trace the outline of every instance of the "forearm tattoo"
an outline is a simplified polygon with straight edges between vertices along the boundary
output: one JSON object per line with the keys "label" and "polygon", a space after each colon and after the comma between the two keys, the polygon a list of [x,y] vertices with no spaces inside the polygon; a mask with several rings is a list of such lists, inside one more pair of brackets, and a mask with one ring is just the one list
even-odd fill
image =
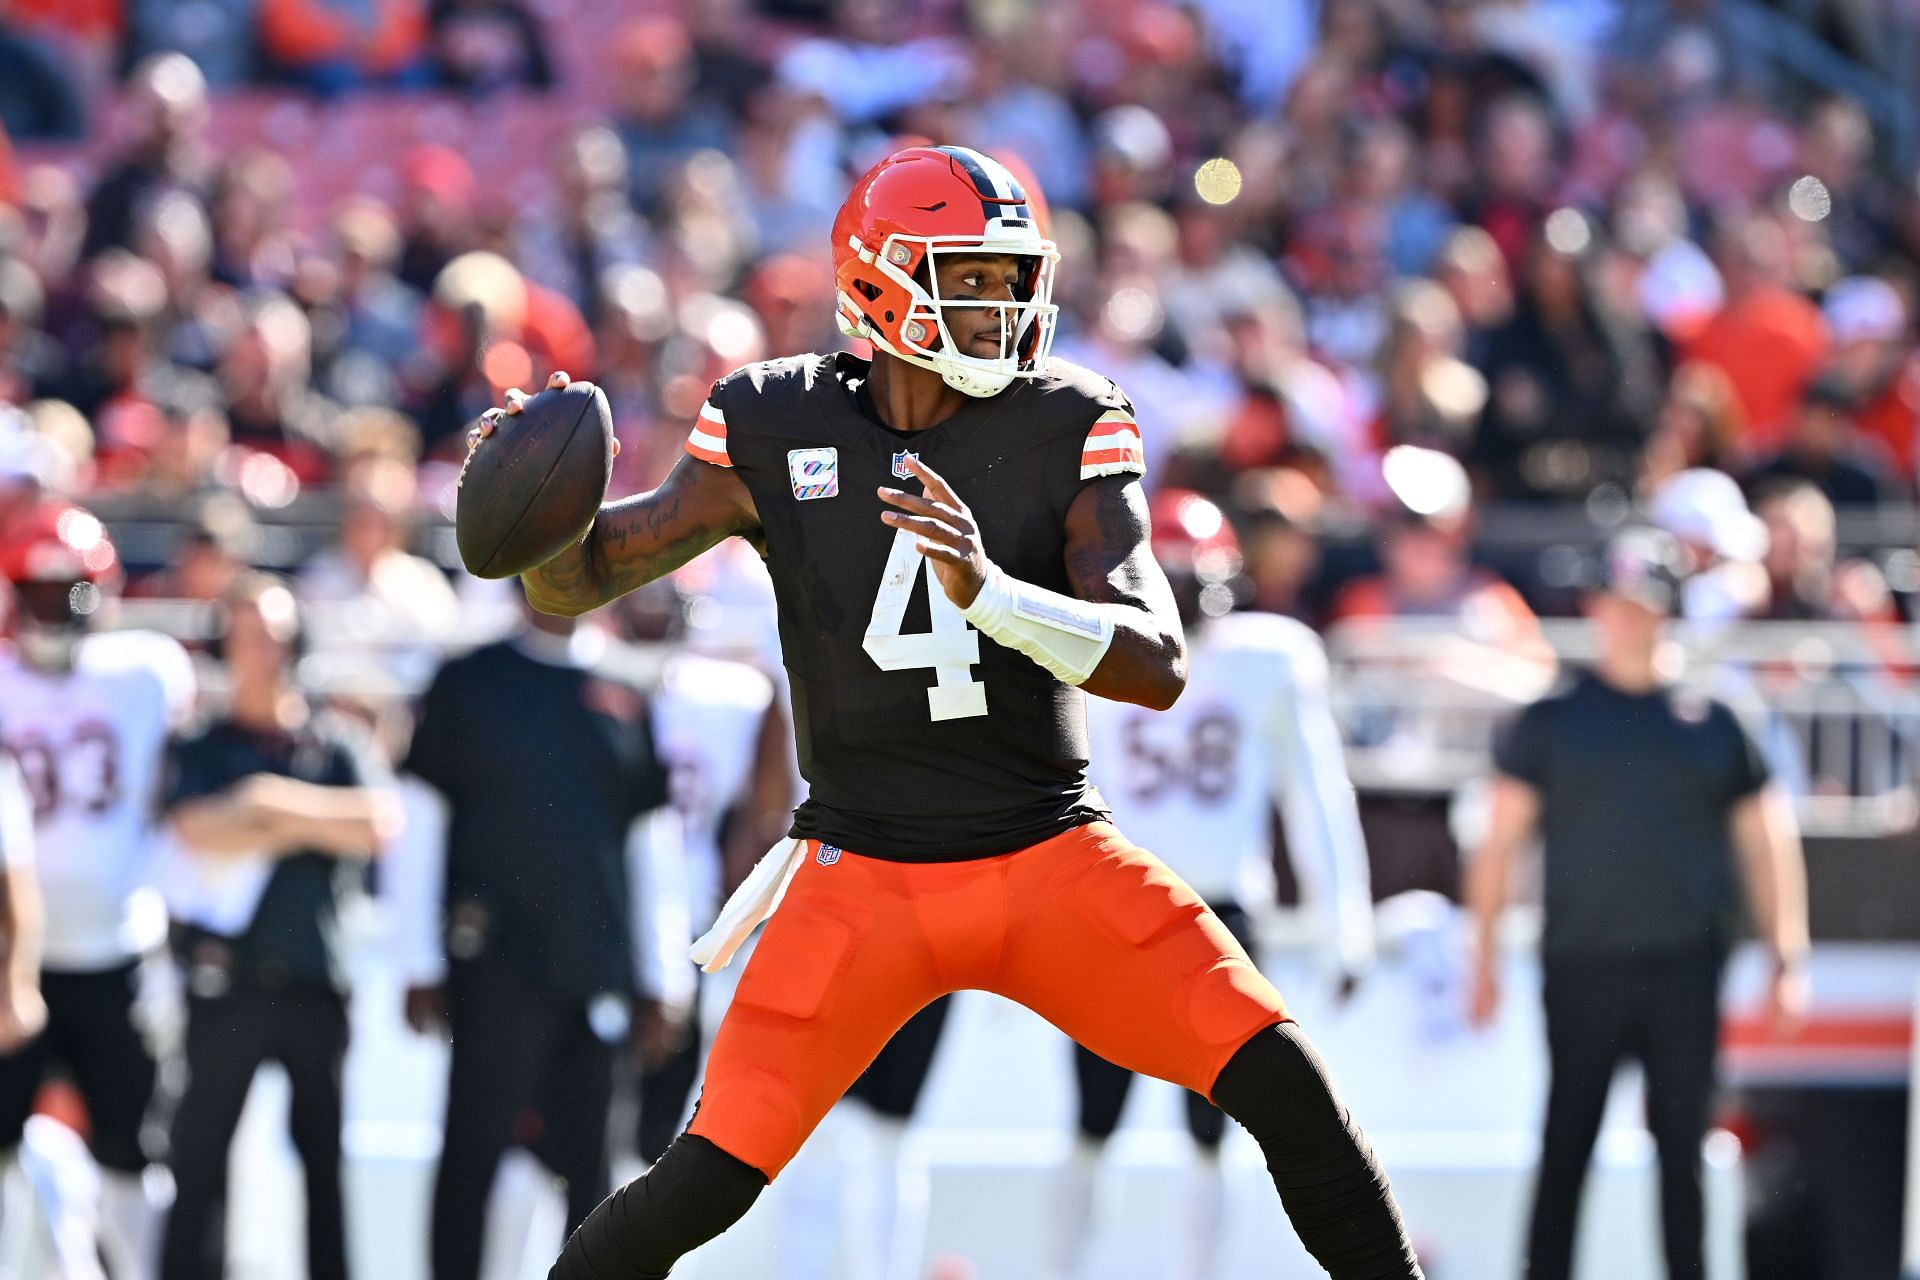
{"label": "forearm tattoo", "polygon": [[605,600],[615,598],[669,573],[729,536],[734,531],[696,517],[683,519],[681,493],[649,495],[655,500],[642,499],[630,506],[614,507],[605,512],[588,541],[588,559],[597,569],[596,577]]}
{"label": "forearm tattoo", "polygon": [[667,574],[735,533],[751,532],[750,524],[736,509],[717,509],[711,494],[688,501],[685,484],[670,481],[653,492],[603,508],[585,540],[524,576],[535,605],[557,612],[585,612]]}

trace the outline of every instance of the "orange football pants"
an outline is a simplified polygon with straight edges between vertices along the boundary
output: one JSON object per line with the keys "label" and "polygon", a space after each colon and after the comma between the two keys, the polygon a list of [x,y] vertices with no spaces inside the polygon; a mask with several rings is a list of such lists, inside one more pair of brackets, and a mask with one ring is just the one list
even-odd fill
{"label": "orange football pants", "polygon": [[837,852],[810,840],[782,905],[765,927],[712,1047],[700,1103],[689,1130],[773,1179],[898,1028],[933,999],[960,989],[982,989],[1019,1002],[1092,1051],[1124,1067],[1209,1095],[1225,1063],[1256,1031],[1290,1019],[1280,996],[1201,898],[1152,854],[1131,844],[1110,824],[1094,822],[1007,856],[953,863],[902,863]]}

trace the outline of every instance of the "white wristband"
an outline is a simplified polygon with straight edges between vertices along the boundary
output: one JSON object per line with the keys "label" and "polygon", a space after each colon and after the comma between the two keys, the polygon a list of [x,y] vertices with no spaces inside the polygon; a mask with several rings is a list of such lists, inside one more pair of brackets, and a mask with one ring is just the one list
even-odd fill
{"label": "white wristband", "polygon": [[1119,606],[1088,602],[1012,578],[990,563],[984,584],[975,600],[962,615],[985,636],[1028,656],[1065,683],[1076,687],[1090,677],[1105,655],[1116,633]]}

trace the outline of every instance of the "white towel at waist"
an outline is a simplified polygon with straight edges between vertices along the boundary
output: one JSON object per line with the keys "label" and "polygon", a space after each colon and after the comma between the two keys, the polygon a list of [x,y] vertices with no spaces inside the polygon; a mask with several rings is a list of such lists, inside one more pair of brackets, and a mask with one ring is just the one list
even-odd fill
{"label": "white towel at waist", "polygon": [[716,972],[726,967],[753,930],[775,912],[802,860],[805,842],[788,838],[773,846],[758,862],[742,883],[729,897],[712,927],[693,944],[690,954],[705,972]]}

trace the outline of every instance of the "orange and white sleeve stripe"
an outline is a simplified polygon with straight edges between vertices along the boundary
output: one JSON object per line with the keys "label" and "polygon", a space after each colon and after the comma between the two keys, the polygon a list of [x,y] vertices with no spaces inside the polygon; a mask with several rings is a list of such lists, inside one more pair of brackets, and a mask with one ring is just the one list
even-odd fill
{"label": "orange and white sleeve stripe", "polygon": [[731,468],[732,464],[728,453],[726,421],[723,412],[710,401],[703,404],[698,418],[685,442],[685,451],[693,457],[718,466]]}
{"label": "orange and white sleeve stripe", "polygon": [[1144,450],[1138,427],[1129,411],[1114,409],[1103,413],[1090,430],[1084,445],[1081,457],[1080,479],[1085,480],[1112,474],[1145,474]]}

